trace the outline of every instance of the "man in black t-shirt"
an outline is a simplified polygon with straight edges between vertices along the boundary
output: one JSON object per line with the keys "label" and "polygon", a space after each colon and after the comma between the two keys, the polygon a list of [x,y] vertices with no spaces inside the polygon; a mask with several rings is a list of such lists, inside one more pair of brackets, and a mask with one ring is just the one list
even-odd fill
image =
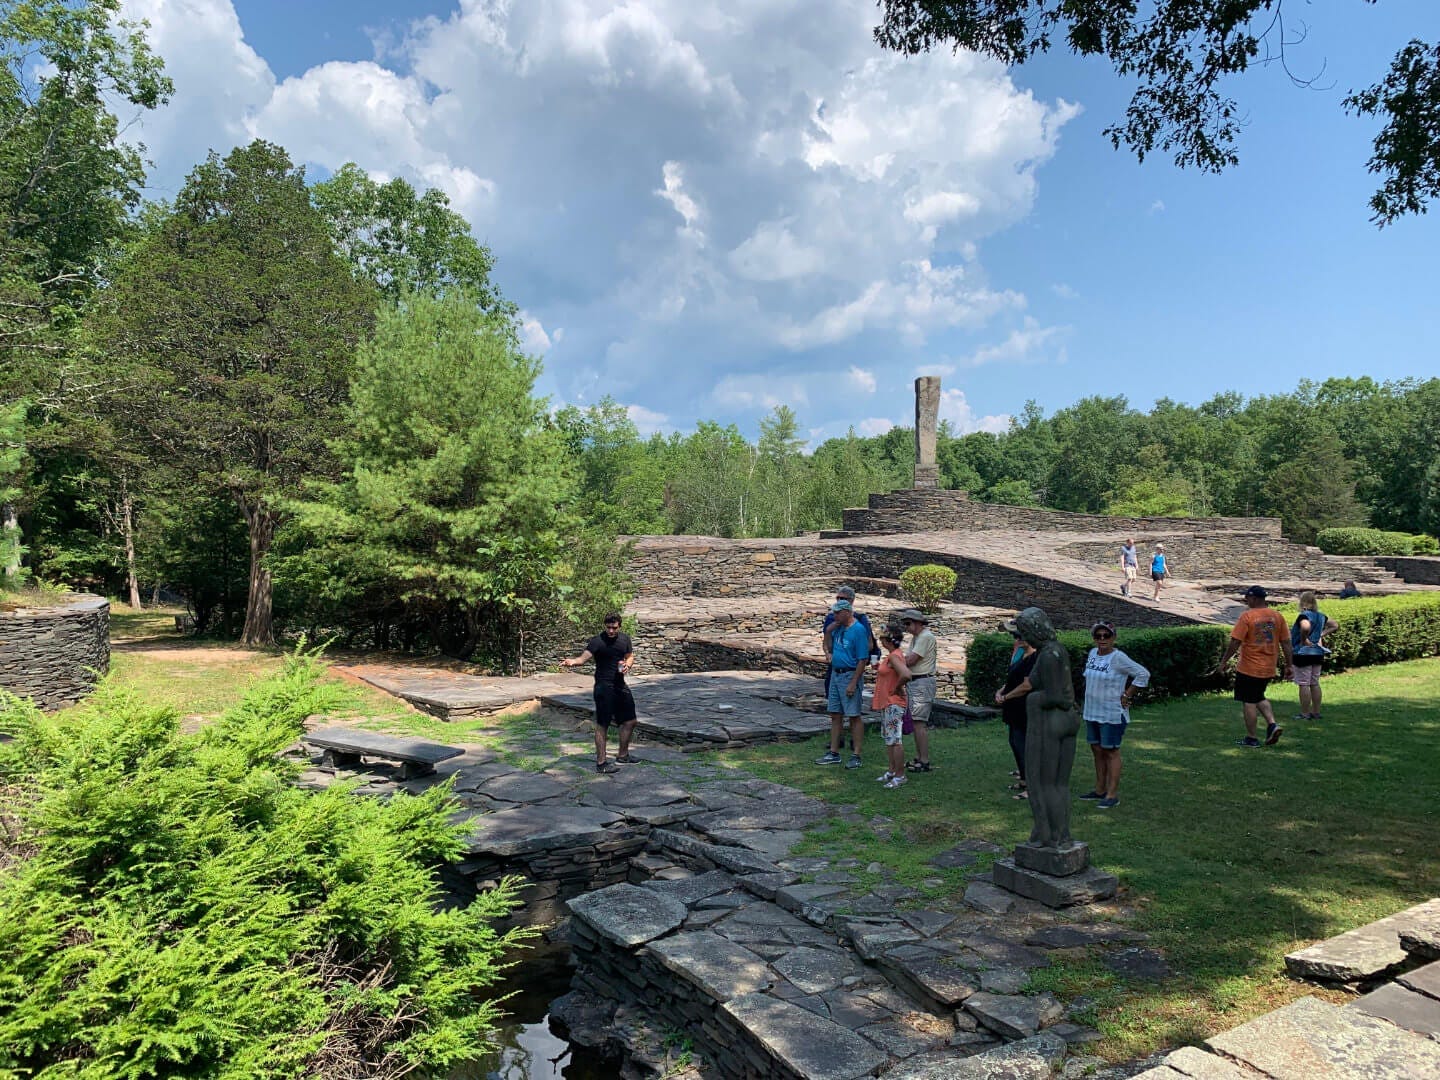
{"label": "man in black t-shirt", "polygon": [[625,682],[625,675],[633,664],[633,647],[630,637],[620,631],[621,617],[617,612],[605,616],[603,633],[591,639],[579,657],[561,661],[561,665],[567,668],[579,666],[593,659],[595,663],[594,677],[596,769],[603,774],[617,771],[616,765],[607,759],[607,738],[609,726],[614,723],[619,725],[619,753],[615,761],[628,764],[635,761],[628,751],[637,719],[634,699]]}

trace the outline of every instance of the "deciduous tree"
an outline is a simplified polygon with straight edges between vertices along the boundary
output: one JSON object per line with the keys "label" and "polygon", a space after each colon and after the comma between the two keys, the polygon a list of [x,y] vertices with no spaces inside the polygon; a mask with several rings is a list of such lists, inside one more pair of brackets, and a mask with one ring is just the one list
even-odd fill
{"label": "deciduous tree", "polygon": [[[941,46],[977,51],[1009,65],[1022,64],[1060,44],[1078,55],[1104,57],[1118,74],[1139,82],[1124,117],[1104,130],[1115,146],[1128,146],[1142,160],[1156,150],[1171,154],[1176,164],[1216,172],[1238,163],[1237,140],[1246,110],[1228,94],[1227,80],[1255,66],[1279,63],[1295,82],[1308,86],[1324,64],[1297,70],[1292,64],[1304,33],[1303,24],[1287,23],[1284,0],[1162,0],[1138,5],[1134,0],[881,0],[883,15],[874,37],[884,47],[913,55]],[[1373,86],[1352,92],[1343,100],[1347,110],[1384,119],[1368,168],[1384,180],[1370,202],[1376,223],[1384,225],[1405,214],[1422,213],[1440,191],[1440,45],[1411,40],[1399,49],[1387,74]]]}

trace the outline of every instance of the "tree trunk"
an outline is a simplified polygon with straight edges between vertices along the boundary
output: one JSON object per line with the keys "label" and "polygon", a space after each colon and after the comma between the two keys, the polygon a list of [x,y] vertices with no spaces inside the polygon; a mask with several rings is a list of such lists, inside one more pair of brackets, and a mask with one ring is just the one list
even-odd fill
{"label": "tree trunk", "polygon": [[120,489],[121,501],[121,528],[125,549],[129,603],[132,610],[141,610],[142,606],[136,568],[136,553],[134,539],[134,526],[133,501],[126,482],[122,476]]}
{"label": "tree trunk", "polygon": [[3,569],[4,577],[9,578],[14,578],[18,576],[20,571],[20,551],[19,544],[20,530],[18,518],[13,503],[4,503],[0,508],[0,528],[8,538],[12,538],[16,542],[10,548],[10,554]]}
{"label": "tree trunk", "polygon": [[277,523],[277,515],[262,502],[241,502],[241,508],[248,526],[250,545],[250,564],[245,621],[241,636],[241,644],[253,646],[272,646],[276,644],[273,620],[273,578],[265,560],[272,546]]}

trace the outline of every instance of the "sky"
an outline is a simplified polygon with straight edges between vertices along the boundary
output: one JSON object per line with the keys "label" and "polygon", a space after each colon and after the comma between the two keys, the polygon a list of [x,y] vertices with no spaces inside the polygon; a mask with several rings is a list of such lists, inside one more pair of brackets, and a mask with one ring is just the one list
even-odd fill
{"label": "sky", "polygon": [[1274,394],[1329,376],[1428,377],[1440,374],[1440,212],[1376,229],[1365,204],[1375,180],[1365,169],[1377,123],[1344,115],[1342,96],[1379,79],[1405,40],[1440,38],[1440,5],[1431,0],[1294,4],[1285,11],[1305,40],[1288,51],[1291,73],[1318,79],[1302,89],[1276,65],[1250,71],[1228,87],[1247,111],[1238,166],[1218,176],[1176,169],[1163,155],[1142,162],[1111,147],[1102,129],[1123,115],[1132,87],[1102,64],[1058,53],[1014,70],[971,54],[887,55],[870,38],[878,9],[868,0],[124,0],[128,16],[144,19],[177,89],[168,107],[127,120],[126,136],[146,145],[152,196],[171,197],[198,160],[260,137],[279,143],[316,179],[352,160],[374,175],[442,189],[495,256],[498,287],[522,309],[525,347],[545,360],[538,389],[557,404],[619,400],[643,432],[686,430],[703,418],[735,423],[753,438],[760,418],[782,403],[794,409],[813,444],[852,428],[865,435],[913,423],[913,378],[942,376],[942,416],[958,431],[1002,430],[1030,399],[1050,413],[1088,395],[1125,395],[1139,409],[1162,397],[1197,404],[1217,393]]}

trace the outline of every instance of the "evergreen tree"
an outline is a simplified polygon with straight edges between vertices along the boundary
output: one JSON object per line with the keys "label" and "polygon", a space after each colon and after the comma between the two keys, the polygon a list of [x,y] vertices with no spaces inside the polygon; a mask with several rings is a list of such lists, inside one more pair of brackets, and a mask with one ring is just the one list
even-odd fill
{"label": "evergreen tree", "polygon": [[308,554],[286,562],[282,575],[316,583],[339,611],[408,623],[449,655],[467,659],[477,654],[513,664],[533,639],[566,636],[622,602],[618,552],[612,532],[597,542],[572,507],[575,490],[559,432],[549,420],[545,402],[532,394],[540,364],[518,352],[506,328],[481,312],[473,297],[457,292],[438,298],[412,294],[380,316],[374,337],[360,348],[346,412],[347,435],[334,445],[348,472],[341,482],[314,486],[312,500],[299,505]]}
{"label": "evergreen tree", "polygon": [[112,386],[128,388],[125,398],[110,403],[143,431],[151,447],[200,495],[226,495],[234,502],[248,526],[250,570],[242,642],[256,646],[274,643],[273,582],[267,558],[282,519],[280,501],[305,478],[331,469],[326,445],[337,433],[354,349],[371,324],[376,298],[372,287],[356,280],[334,250],[324,221],[311,204],[303,176],[280,147],[258,141],[221,159],[215,154],[191,173],[176,202],[120,265],[89,326],[96,352],[110,357],[104,373]]}

